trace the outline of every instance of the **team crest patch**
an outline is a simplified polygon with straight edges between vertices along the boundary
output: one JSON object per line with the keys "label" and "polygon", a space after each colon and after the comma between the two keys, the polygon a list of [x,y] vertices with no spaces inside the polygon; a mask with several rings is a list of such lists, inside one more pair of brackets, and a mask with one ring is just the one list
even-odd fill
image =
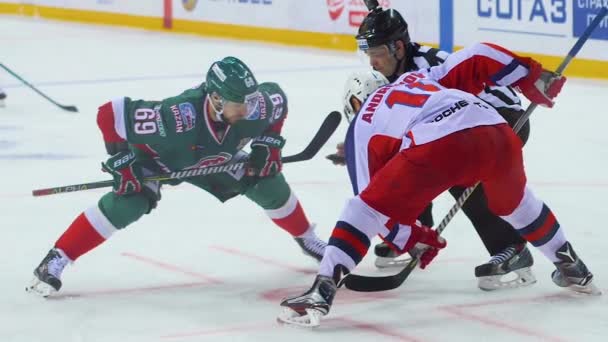
{"label": "team crest patch", "polygon": [[213,166],[220,165],[225,163],[232,159],[232,154],[225,152],[220,152],[216,155],[206,156],[202,158],[195,164],[185,168],[188,169],[193,169]]}
{"label": "team crest patch", "polygon": [[179,111],[184,127],[185,131],[188,131],[194,128],[196,119],[196,111],[194,107],[191,103],[185,102],[187,103],[180,103],[179,106]]}
{"label": "team crest patch", "polygon": [[258,107],[246,117],[246,120],[258,120],[260,117],[261,113],[259,107]]}

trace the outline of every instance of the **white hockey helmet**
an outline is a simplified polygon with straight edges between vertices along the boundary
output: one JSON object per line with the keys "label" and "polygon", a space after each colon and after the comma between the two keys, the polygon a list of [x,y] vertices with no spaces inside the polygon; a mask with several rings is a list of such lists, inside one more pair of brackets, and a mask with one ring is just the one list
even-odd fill
{"label": "white hockey helmet", "polygon": [[[343,100],[344,106],[344,113],[349,123],[359,111],[358,110],[370,94],[380,87],[389,83],[389,81],[379,72],[373,70],[353,72],[348,78],[345,84]],[[356,105],[357,111],[355,108]]]}

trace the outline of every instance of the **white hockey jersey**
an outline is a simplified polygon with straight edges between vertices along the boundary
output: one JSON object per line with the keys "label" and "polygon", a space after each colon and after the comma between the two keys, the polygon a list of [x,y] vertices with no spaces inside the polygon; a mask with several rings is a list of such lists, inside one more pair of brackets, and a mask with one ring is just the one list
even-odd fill
{"label": "white hockey jersey", "polygon": [[477,44],[450,55],[445,63],[428,69],[405,73],[392,84],[382,87],[368,97],[362,108],[349,127],[345,143],[347,166],[355,195],[367,186],[373,174],[383,166],[399,151],[412,146],[428,143],[460,130],[478,126],[505,123],[504,119],[490,105],[470,94],[477,94],[487,85],[510,86],[528,74],[528,68],[513,54],[499,47],[489,44]]}

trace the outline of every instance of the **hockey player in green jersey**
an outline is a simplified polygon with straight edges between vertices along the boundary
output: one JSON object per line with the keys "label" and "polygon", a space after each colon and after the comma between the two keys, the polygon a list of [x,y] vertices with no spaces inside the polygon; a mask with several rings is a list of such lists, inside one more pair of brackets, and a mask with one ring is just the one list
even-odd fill
{"label": "hockey player in green jersey", "polygon": [[[287,99],[278,84],[269,82],[259,84],[250,69],[236,57],[227,57],[212,64],[206,76],[206,81],[199,86],[185,91],[180,95],[159,101],[132,100],[126,96],[100,106],[97,119],[110,158],[101,165],[103,169],[114,177],[114,190],[106,194],[95,205],[81,213],[61,236],[34,272],[35,277],[28,290],[47,297],[61,288],[61,274],[66,265],[106,241],[113,233],[130,225],[155,208],[160,199],[162,182],[141,180],[150,174],[222,164],[247,158],[247,167],[238,171],[189,178],[182,180],[205,190],[223,202],[239,195],[244,195],[264,209],[268,217],[277,225],[292,235],[304,253],[320,261],[326,244],[317,237],[300,204],[281,172],[281,150],[285,141],[280,132],[287,114]],[[251,154],[243,153],[242,148],[251,142]]]}

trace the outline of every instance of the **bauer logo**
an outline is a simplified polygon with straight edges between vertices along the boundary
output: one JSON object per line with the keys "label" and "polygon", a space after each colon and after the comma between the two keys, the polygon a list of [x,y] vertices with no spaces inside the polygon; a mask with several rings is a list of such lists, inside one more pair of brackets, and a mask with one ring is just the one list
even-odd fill
{"label": "bauer logo", "polygon": [[218,65],[216,62],[212,67],[212,70],[219,79],[223,82],[225,81],[227,77]]}

